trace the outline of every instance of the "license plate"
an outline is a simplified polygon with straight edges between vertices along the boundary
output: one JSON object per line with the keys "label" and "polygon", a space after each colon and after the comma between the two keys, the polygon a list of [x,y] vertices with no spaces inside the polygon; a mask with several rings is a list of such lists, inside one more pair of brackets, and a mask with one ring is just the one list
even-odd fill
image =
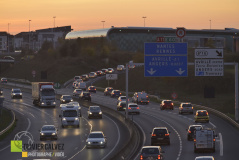
{"label": "license plate", "polygon": [[163,140],[163,138],[157,138],[157,140]]}

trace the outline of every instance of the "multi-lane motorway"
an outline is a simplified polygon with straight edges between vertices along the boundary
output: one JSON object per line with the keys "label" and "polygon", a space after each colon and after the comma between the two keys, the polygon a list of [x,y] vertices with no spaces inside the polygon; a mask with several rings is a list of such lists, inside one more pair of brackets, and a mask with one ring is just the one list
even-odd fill
{"label": "multi-lane motorway", "polygon": [[[66,128],[62,129],[60,126],[59,113],[59,108],[39,108],[32,105],[31,93],[24,93],[23,100],[16,99],[12,100],[10,97],[10,89],[4,89],[4,98],[5,96],[4,106],[15,111],[18,116],[21,120],[21,130],[27,130],[33,134],[34,140],[40,143],[50,143],[49,141],[43,142],[39,142],[39,133],[38,131],[43,124],[53,124],[59,128],[59,138],[56,142],[65,144],[64,151],[64,157],[61,159],[91,159],[95,160],[102,159],[110,159],[111,155],[117,152],[118,147],[122,146],[124,142],[124,137],[128,136],[127,129],[120,125],[118,121],[112,117],[104,115],[102,120],[98,119],[88,120],[86,113],[87,109],[83,107],[83,116],[81,119],[80,129],[74,128]],[[140,105],[141,114],[137,115],[129,116],[141,129],[144,134],[141,140],[144,144],[146,146],[151,144],[150,139],[150,133],[154,127],[166,126],[170,132],[171,145],[161,145],[163,150],[165,159],[172,160],[192,160],[197,156],[211,155],[215,157],[216,160],[237,160],[237,150],[239,147],[239,131],[227,122],[220,118],[209,113],[210,115],[210,123],[200,123],[207,128],[214,128],[218,136],[216,139],[216,153],[194,153],[193,148],[193,141],[187,141],[186,134],[186,130],[190,124],[195,124],[193,115],[179,115],[177,106],[174,110],[159,110],[159,103],[150,102],[150,105]],[[102,130],[108,138],[108,146],[104,149],[85,149],[85,141],[87,136],[91,130]],[[111,98],[108,96],[104,96],[102,92],[97,91],[97,93],[92,93],[92,102],[116,110],[116,98]],[[13,159],[21,159],[18,154],[10,153],[9,140],[9,144],[0,142],[0,156],[7,160],[9,156]],[[67,88],[57,90],[57,94],[68,94],[72,95],[73,89],[70,84]],[[117,111],[123,115],[125,111]],[[139,160],[139,153],[138,156],[134,158]]]}

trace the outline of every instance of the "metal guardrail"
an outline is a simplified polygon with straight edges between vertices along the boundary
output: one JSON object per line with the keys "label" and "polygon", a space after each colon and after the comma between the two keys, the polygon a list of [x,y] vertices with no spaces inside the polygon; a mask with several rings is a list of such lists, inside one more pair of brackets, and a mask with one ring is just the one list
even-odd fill
{"label": "metal guardrail", "polygon": [[13,119],[12,117],[12,123],[11,121],[10,125],[8,125],[5,129],[0,132],[0,136],[7,132],[14,124],[16,119],[15,117],[15,113],[11,110],[12,115]]}

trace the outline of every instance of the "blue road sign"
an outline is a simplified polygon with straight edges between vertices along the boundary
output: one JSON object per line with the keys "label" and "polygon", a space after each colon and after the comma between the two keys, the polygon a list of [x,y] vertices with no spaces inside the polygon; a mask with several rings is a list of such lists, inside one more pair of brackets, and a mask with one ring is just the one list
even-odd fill
{"label": "blue road sign", "polygon": [[145,77],[184,77],[188,76],[187,61],[187,43],[145,43],[145,55],[144,64],[145,68],[144,73]]}
{"label": "blue road sign", "polygon": [[187,55],[187,43],[145,43],[145,56],[148,55]]}

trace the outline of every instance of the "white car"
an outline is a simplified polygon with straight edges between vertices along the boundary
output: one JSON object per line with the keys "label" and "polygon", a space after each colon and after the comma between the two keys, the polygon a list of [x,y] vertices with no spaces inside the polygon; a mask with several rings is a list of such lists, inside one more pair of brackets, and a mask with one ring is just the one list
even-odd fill
{"label": "white car", "polygon": [[193,114],[193,107],[191,103],[181,103],[179,107],[179,114],[188,113]]}
{"label": "white car", "polygon": [[112,68],[108,68],[108,73],[113,73],[114,71],[114,69]]}
{"label": "white car", "polygon": [[75,89],[73,92],[73,96],[75,96],[79,97],[79,95],[82,94],[80,93],[84,91],[81,89]]}
{"label": "white car", "polygon": [[117,106],[119,102],[126,101],[126,96],[122,96],[118,97],[117,102]]}
{"label": "white car", "polygon": [[121,71],[126,69],[125,68],[124,65],[118,65],[117,67],[117,71]]}
{"label": "white car", "polygon": [[94,72],[90,72],[89,74],[89,78],[93,78],[97,77],[97,74]]}
{"label": "white car", "polygon": [[196,157],[195,160],[214,160],[214,157],[212,156],[198,156],[200,157]]}
{"label": "white car", "polygon": [[105,148],[107,145],[107,140],[102,131],[95,131],[91,132],[88,136],[88,137],[86,141],[86,146],[87,148],[94,147],[100,147]]}

